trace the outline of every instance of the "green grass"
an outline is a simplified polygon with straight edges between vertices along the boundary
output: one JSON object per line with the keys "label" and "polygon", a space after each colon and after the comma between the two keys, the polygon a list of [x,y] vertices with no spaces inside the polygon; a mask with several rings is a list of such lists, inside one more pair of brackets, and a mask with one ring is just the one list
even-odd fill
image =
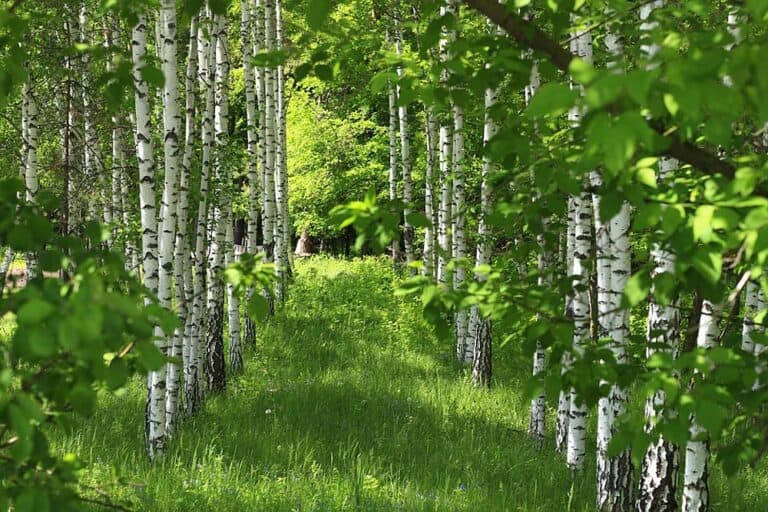
{"label": "green grass", "polygon": [[[471,389],[465,372],[452,363],[452,348],[438,342],[420,316],[418,306],[391,295],[396,278],[386,261],[371,259],[349,262],[319,259],[299,263],[289,302],[267,325],[260,327],[258,349],[247,355],[245,374],[230,381],[226,394],[209,398],[201,415],[185,421],[164,459],[150,466],[143,451],[144,384],[137,380],[119,396],[104,396],[95,417],[77,422],[69,432],[57,431],[54,443],[58,451],[78,453],[88,464],[82,475],[85,483],[146,511],[468,511],[593,511],[594,468],[573,480],[548,440],[547,447],[539,452],[526,436],[528,405],[520,392],[529,366],[513,343],[496,352],[496,386],[489,392]],[[768,510],[767,472],[761,469],[728,481],[716,471],[712,482],[713,510]],[[504,336],[504,325],[497,327],[498,340]]]}

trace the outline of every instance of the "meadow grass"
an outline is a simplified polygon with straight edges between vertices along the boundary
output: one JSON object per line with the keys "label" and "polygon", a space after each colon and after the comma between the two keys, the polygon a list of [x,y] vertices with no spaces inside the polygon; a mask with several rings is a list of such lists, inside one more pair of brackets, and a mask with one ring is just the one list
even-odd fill
{"label": "meadow grass", "polygon": [[[230,378],[226,393],[208,398],[201,414],[184,422],[163,460],[148,464],[143,447],[144,384],[139,378],[119,394],[103,396],[95,416],[54,433],[55,450],[77,453],[87,465],[81,474],[85,484],[137,509],[149,511],[538,511],[594,511],[594,461],[590,458],[587,471],[573,479],[548,438],[540,451],[527,436],[528,404],[521,390],[530,368],[517,343],[511,343],[496,351],[494,388],[490,391],[471,389],[466,371],[453,362],[453,347],[438,341],[412,301],[392,296],[397,277],[386,260],[372,258],[348,262],[318,258],[299,262],[289,300],[268,323],[259,326],[258,346],[247,353],[245,373]],[[712,510],[768,510],[766,470],[749,471],[729,481],[714,469]],[[495,329],[498,340],[505,336],[503,323]]]}

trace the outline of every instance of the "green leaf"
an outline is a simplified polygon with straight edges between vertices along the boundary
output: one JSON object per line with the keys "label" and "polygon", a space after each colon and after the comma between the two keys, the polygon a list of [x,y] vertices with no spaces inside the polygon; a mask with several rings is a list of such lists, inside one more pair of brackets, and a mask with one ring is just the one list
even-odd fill
{"label": "green leaf", "polygon": [[711,205],[702,205],[697,208],[693,221],[693,234],[695,239],[706,243],[711,241],[713,233],[712,228],[712,222],[715,211],[715,207]]}
{"label": "green leaf", "polygon": [[601,197],[600,204],[600,213],[599,211],[600,218],[603,222],[607,222],[620,212],[623,203],[623,199],[616,190],[610,190]]}
{"label": "green leaf", "polygon": [[90,416],[94,412],[96,404],[96,394],[94,390],[85,384],[77,383],[70,391],[68,395],[68,400],[75,411],[85,416]]}
{"label": "green leaf", "polygon": [[163,366],[167,361],[167,359],[159,349],[152,343],[145,342],[136,344],[136,352],[141,363],[147,370],[156,370]]}
{"label": "green leaf", "polygon": [[674,117],[680,109],[680,105],[673,95],[669,93],[665,93],[663,97],[664,104],[668,111]]}
{"label": "green leaf", "polygon": [[140,72],[143,80],[147,82],[151,86],[158,88],[163,88],[165,80],[162,71],[158,68],[152,65],[146,65],[141,68]]}
{"label": "green leaf", "polygon": [[54,306],[42,299],[38,298],[32,298],[21,306],[17,313],[17,322],[20,324],[25,324],[34,325],[38,324],[52,314],[55,310]]}
{"label": "green leaf", "polygon": [[311,0],[308,4],[306,16],[309,27],[314,30],[318,30],[322,27],[329,15],[331,10],[331,0]]}
{"label": "green leaf", "polygon": [[647,167],[642,167],[636,170],[635,176],[636,180],[640,183],[651,188],[657,188],[657,184],[656,175],[654,169]]}
{"label": "green leaf", "polygon": [[722,269],[723,257],[721,253],[714,251],[701,248],[694,252],[691,259],[691,263],[695,270],[711,284],[716,284],[719,280],[722,274]]}
{"label": "green leaf", "polygon": [[253,293],[248,301],[247,308],[248,315],[254,320],[261,321],[265,319],[269,312],[269,305],[267,300],[260,293]]}
{"label": "green leaf", "polygon": [[391,71],[382,71],[377,73],[371,78],[370,83],[370,87],[373,93],[377,94],[384,90],[387,87],[395,82],[398,78],[396,73]]}
{"label": "green leaf", "polygon": [[594,66],[583,59],[579,58],[574,58],[569,65],[569,73],[577,83],[586,84],[592,81],[597,74]]}
{"label": "green leaf", "polygon": [[578,91],[570,89],[567,85],[560,83],[553,82],[542,85],[532,99],[526,111],[527,115],[533,118],[542,117],[546,115],[559,115],[565,112],[574,105],[574,103],[579,94]]}
{"label": "green leaf", "polygon": [[623,300],[626,306],[633,307],[639,304],[646,299],[650,291],[651,283],[651,279],[649,274],[646,270],[642,270],[634,275],[628,280],[624,291]]}

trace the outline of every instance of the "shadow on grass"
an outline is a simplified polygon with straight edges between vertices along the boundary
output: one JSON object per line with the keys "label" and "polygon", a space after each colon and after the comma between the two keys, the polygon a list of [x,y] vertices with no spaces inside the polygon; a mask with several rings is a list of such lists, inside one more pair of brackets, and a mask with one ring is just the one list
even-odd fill
{"label": "shadow on grass", "polygon": [[76,451],[94,466],[86,473],[93,482],[115,474],[126,484],[115,491],[119,497],[132,500],[143,510],[239,510],[557,510],[587,510],[592,510],[592,476],[580,479],[574,490],[564,463],[549,450],[539,451],[520,430],[525,424],[525,408],[513,383],[488,392],[472,390],[457,374],[450,347],[444,351],[419,315],[418,306],[392,296],[393,275],[384,262],[351,263],[331,275],[309,270],[323,264],[313,263],[301,267],[289,301],[277,315],[260,328],[257,354],[249,353],[245,373],[231,382],[226,394],[209,398],[202,413],[185,421],[163,461],[150,466],[143,452],[142,417],[145,392],[143,384],[135,381],[123,397],[106,397],[94,418],[80,425],[60,442],[63,449]]}

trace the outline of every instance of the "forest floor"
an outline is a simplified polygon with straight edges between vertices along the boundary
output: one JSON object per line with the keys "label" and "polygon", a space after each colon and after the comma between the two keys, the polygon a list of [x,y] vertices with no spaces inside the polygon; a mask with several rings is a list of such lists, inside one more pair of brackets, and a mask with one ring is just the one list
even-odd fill
{"label": "forest floor", "polygon": [[[87,465],[82,474],[83,482],[136,509],[150,511],[474,511],[594,511],[594,462],[591,458],[586,473],[572,480],[562,458],[553,451],[550,437],[541,451],[527,438],[528,402],[522,392],[530,365],[515,342],[495,350],[495,382],[492,391],[471,389],[466,371],[453,362],[453,348],[437,341],[415,303],[392,296],[398,278],[384,259],[345,261],[317,258],[299,262],[287,304],[265,325],[260,325],[258,346],[248,351],[244,374],[230,378],[226,394],[210,397],[201,413],[183,424],[164,459],[149,465],[143,447],[144,383],[138,378],[119,395],[103,395],[95,416],[54,433],[54,449],[78,454]],[[764,466],[727,480],[716,467],[712,478],[713,511],[768,511],[768,471]],[[499,325],[494,334],[499,341],[510,327]]]}

